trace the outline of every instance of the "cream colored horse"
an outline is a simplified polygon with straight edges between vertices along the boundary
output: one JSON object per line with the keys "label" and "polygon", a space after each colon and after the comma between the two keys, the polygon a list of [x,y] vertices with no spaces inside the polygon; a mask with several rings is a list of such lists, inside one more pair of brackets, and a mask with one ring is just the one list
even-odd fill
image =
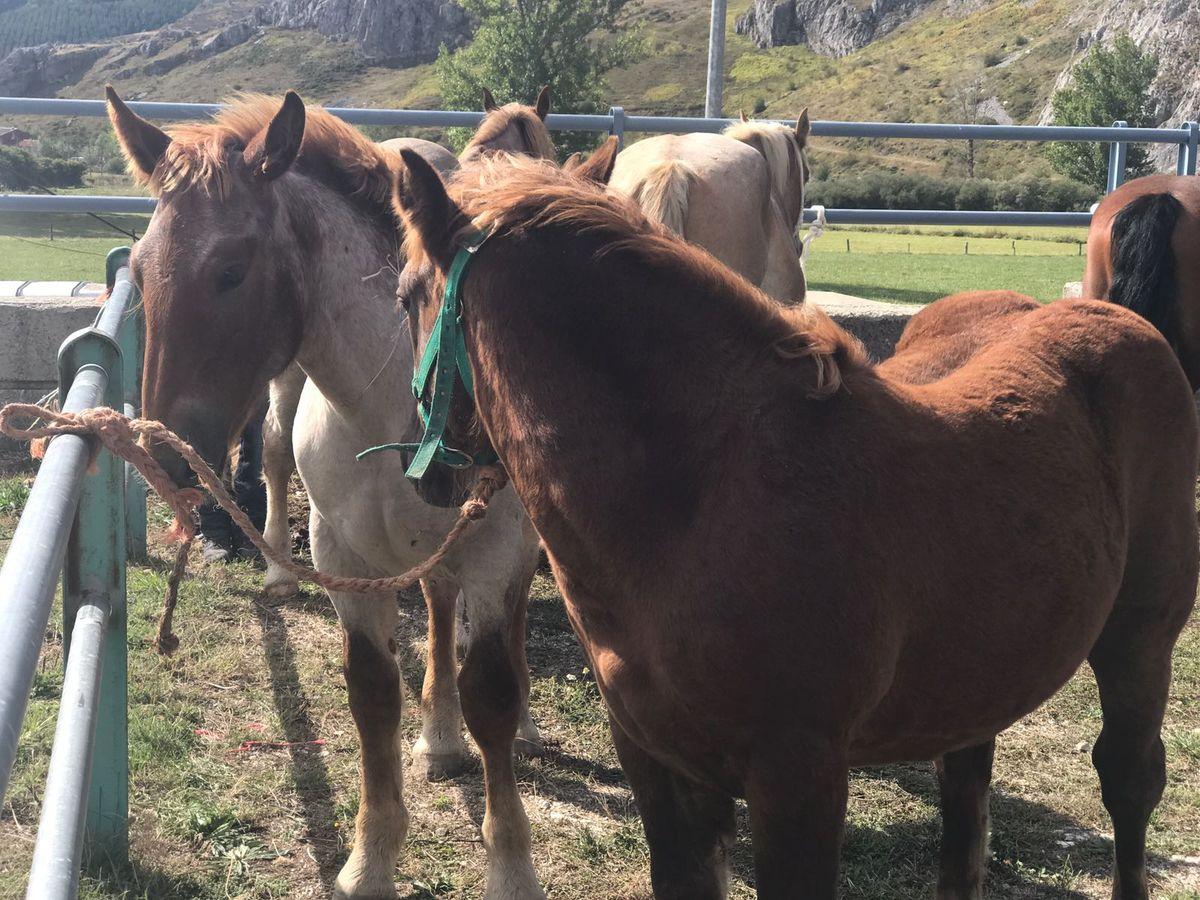
{"label": "cream colored horse", "polygon": [[[271,546],[286,553],[291,551],[287,488],[296,466],[292,441],[293,425],[306,377],[298,363],[293,362],[278,376],[271,380],[269,387],[269,406],[263,429],[263,479],[266,485],[267,503],[264,537]],[[446,178],[458,165],[458,160],[449,150],[427,141],[408,138],[397,138],[380,142],[380,147],[398,155],[402,149],[412,149],[421,153]],[[292,597],[299,591],[298,581],[292,573],[268,560],[263,588],[269,597]],[[399,268],[399,260],[391,263]]]}
{"label": "cream colored horse", "polygon": [[744,121],[727,128],[724,134],[662,135],[632,144],[618,155],[610,186],[631,196],[648,216],[709,251],[715,257],[772,296],[786,302],[802,302],[806,284],[795,237],[803,208],[803,191],[808,172],[805,152],[810,126],[806,109],[794,129],[777,123]]}

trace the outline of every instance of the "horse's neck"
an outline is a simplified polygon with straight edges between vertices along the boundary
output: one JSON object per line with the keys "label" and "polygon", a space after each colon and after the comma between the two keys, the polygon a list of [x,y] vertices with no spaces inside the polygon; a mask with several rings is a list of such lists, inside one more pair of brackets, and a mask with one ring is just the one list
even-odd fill
{"label": "horse's neck", "polygon": [[[731,427],[738,422],[719,411],[752,407],[757,354],[749,347],[755,336],[737,328],[736,314],[711,308],[689,313],[658,294],[672,289],[668,275],[642,281],[642,270],[597,270],[589,252],[568,255],[589,260],[590,269],[548,271],[502,251],[487,264],[490,278],[467,282],[468,339],[476,370],[476,388],[481,417],[534,522],[564,561],[571,556],[597,566],[686,529],[702,488],[712,482],[710,469],[727,455]],[[620,529],[612,529],[614,508],[629,506]],[[549,268],[560,264],[548,251]]]}
{"label": "horse's neck", "polygon": [[305,230],[309,250],[301,249],[297,264],[301,271],[304,334],[296,359],[326,400],[347,418],[356,419],[380,397],[408,397],[404,382],[412,376],[411,344],[395,299],[398,241],[391,221],[373,221],[344,197],[309,179],[298,178],[287,186],[287,211],[293,232]]}

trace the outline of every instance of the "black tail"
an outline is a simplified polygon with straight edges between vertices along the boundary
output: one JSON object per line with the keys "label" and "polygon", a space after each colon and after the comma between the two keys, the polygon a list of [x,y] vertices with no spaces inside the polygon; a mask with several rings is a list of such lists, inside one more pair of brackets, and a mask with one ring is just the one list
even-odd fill
{"label": "black tail", "polygon": [[1172,194],[1159,193],[1139,196],[1120,211],[1112,221],[1110,241],[1113,267],[1113,275],[1108,300],[1139,313],[1161,332],[1173,348],[1178,349],[1179,322],[1172,236],[1183,206]]}

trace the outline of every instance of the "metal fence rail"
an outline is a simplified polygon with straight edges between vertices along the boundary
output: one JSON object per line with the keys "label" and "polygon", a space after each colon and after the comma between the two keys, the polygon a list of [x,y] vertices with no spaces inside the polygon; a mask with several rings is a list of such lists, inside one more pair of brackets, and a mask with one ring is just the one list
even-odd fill
{"label": "metal fence rail", "polygon": [[[1178,128],[1130,128],[1122,121],[1111,127],[1088,127],[815,121],[811,133],[818,137],[867,139],[1100,142],[1109,145],[1108,191],[1113,190],[1125,180],[1126,147],[1130,142],[1177,145],[1177,174],[1196,174],[1200,148],[1200,124],[1191,121]],[[871,210],[828,209],[825,218],[831,224],[887,225],[892,224],[990,225],[994,226],[1087,225],[1091,216],[1086,213],[1039,213],[1010,211]],[[719,132],[735,120],[721,118],[628,116],[622,107],[614,106],[605,115],[550,114],[546,121],[550,130],[591,131],[623,136],[626,132],[659,133]],[[149,213],[155,208],[151,198],[103,196],[50,197],[37,195],[5,194],[0,195],[0,212],[46,212]],[[429,127],[475,127],[483,118],[481,111],[401,110],[334,107],[327,111],[353,124],[412,128]],[[0,97],[0,114],[104,117],[107,113],[104,101],[86,100]],[[163,119],[195,119],[213,115],[223,107],[219,104],[171,103],[136,101],[128,105],[143,117]]]}
{"label": "metal fence rail", "polygon": [[[122,859],[127,851],[128,754],[126,709],[126,560],[145,555],[145,483],[105,450],[95,456],[92,441],[78,436],[59,436],[49,445],[0,572],[0,629],[7,651],[0,664],[0,798],[7,791],[31,687],[61,572],[62,576],[64,683],[27,893],[28,900],[52,900],[75,897],[84,848]],[[93,326],[69,336],[58,353],[62,409],[72,412],[103,405],[134,412],[140,365],[140,301],[129,276],[127,247],[108,255],[108,297]]]}

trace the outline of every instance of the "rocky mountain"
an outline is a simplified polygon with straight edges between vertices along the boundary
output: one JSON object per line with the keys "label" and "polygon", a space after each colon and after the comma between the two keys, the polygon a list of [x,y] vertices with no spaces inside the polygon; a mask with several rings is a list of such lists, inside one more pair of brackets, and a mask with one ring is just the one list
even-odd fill
{"label": "rocky mountain", "polygon": [[441,44],[457,47],[469,36],[470,30],[466,13],[452,0],[268,0],[259,11],[259,21],[267,25],[291,29],[314,29],[326,37],[353,42],[365,58],[388,65],[407,66],[432,61]]}
{"label": "rocky mountain", "polygon": [[736,33],[748,35],[758,48],[804,44],[818,54],[836,57],[845,56],[880,38],[908,20],[935,0],[873,0],[867,5],[851,0],[754,0],[748,10],[735,21]]}
{"label": "rocky mountain", "polygon": [[[1162,125],[1171,126],[1186,121],[1200,120],[1200,4],[1193,0],[1094,0],[1079,4],[1070,21],[1078,30],[1075,52],[1056,80],[1054,91],[1070,83],[1074,67],[1093,45],[1110,43],[1118,34],[1126,33],[1142,48],[1156,53],[1159,58],[1159,73],[1152,88],[1156,101],[1156,118]],[[1166,165],[1174,158],[1175,148],[1162,146],[1152,153],[1159,163]],[[1053,116],[1048,100],[1039,120],[1047,124]]]}

